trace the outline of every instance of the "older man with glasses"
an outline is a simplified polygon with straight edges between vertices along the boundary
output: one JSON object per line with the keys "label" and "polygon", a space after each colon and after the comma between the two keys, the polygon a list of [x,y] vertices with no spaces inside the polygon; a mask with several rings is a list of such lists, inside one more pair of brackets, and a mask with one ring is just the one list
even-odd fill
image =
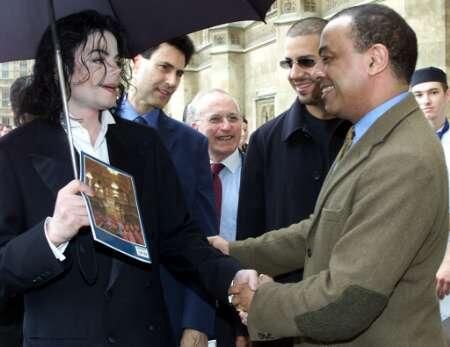
{"label": "older man with glasses", "polygon": [[[188,107],[193,117],[193,122],[192,126],[208,138],[208,150],[210,159],[215,199],[215,204],[220,236],[229,241],[236,240],[236,223],[242,163],[244,158],[238,147],[240,143],[243,119],[237,101],[225,91],[218,88],[199,92]],[[247,329],[241,324],[238,314],[231,305],[218,305],[216,313],[216,329],[217,347],[245,347],[248,343]]]}
{"label": "older man with glasses", "polygon": [[[268,231],[285,227],[304,219],[311,213],[325,177],[334,159],[344,140],[349,124],[325,112],[318,84],[311,74],[319,58],[318,50],[321,31],[328,21],[320,18],[310,17],[301,20],[293,24],[288,31],[285,43],[284,57],[279,66],[287,71],[287,78],[296,94],[296,99],[290,108],[255,131],[251,136],[243,169],[239,201],[237,229],[237,239],[243,239],[258,236]],[[302,275],[301,270],[277,280],[283,282],[298,282]],[[280,341],[269,344],[273,346],[289,346],[290,341]],[[263,346],[269,346],[266,341]]]}

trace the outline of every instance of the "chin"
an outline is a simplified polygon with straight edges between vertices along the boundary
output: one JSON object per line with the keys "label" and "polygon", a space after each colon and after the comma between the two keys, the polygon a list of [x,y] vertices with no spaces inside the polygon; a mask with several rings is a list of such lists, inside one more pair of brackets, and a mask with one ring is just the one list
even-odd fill
{"label": "chin", "polygon": [[102,110],[107,109],[109,109],[116,106],[116,101],[109,103],[105,103],[103,106]]}
{"label": "chin", "polygon": [[324,107],[325,111],[330,114],[337,114],[338,110],[334,107],[328,103],[325,102]]}
{"label": "chin", "polygon": [[306,104],[311,104],[313,101],[313,97],[310,95],[302,95],[298,94],[298,98],[301,103]]}

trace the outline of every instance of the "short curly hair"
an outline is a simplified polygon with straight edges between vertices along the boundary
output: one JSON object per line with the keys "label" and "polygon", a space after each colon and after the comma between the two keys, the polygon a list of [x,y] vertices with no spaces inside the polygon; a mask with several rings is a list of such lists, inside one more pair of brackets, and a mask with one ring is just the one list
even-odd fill
{"label": "short curly hair", "polygon": [[398,79],[402,79],[409,84],[416,65],[418,53],[416,33],[398,13],[386,6],[377,4],[365,4],[344,9],[333,16],[330,21],[339,17],[348,16],[352,18],[351,27],[351,33],[354,45],[358,52],[363,52],[370,48],[373,44],[382,44],[388,49],[391,68]]}

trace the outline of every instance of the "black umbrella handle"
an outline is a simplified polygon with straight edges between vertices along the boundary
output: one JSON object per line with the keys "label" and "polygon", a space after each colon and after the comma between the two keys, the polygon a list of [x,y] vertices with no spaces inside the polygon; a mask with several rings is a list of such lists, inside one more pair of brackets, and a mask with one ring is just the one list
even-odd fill
{"label": "black umbrella handle", "polygon": [[67,135],[68,139],[71,159],[74,176],[75,180],[79,178],[78,171],[78,167],[74,148],[70,119],[69,115],[67,99],[66,84],[63,68],[61,50],[59,40],[57,33],[55,13],[54,5],[53,0],[48,0],[48,10],[51,29],[52,38],[54,46],[58,77],[61,95],[63,109],[67,131]]}

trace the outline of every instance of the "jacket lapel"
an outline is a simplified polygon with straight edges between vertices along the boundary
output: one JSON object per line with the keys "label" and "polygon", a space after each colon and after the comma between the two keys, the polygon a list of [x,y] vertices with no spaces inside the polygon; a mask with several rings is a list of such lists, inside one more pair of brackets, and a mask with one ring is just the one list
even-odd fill
{"label": "jacket lapel", "polygon": [[392,130],[404,119],[417,109],[417,104],[411,93],[404,101],[396,105],[385,113],[382,117],[378,119],[360,140],[350,148],[348,152],[341,160],[334,170],[330,170],[326,178],[316,204],[314,212],[315,219],[313,222],[314,225],[329,195],[333,190],[341,181],[358,167],[370,154],[374,147],[383,142]]}
{"label": "jacket lapel", "polygon": [[161,139],[169,153],[172,153],[172,150],[175,145],[177,141],[177,133],[174,128],[173,120],[168,117],[162,110],[159,118],[158,128],[157,130],[159,134]]}
{"label": "jacket lapel", "polygon": [[[33,166],[44,183],[56,197],[58,191],[74,178],[73,173],[69,150],[69,143],[65,132],[60,125],[55,125],[43,122],[39,123],[37,146],[29,156]],[[86,283],[92,284],[97,280],[98,269],[95,255],[93,241],[90,231],[87,227],[86,230],[81,230],[71,242],[80,271]]]}
{"label": "jacket lapel", "polygon": [[52,192],[56,196],[59,190],[68,183],[71,179],[72,172],[70,165],[67,165],[67,161],[58,160],[52,157],[36,154],[31,153],[30,156],[33,166],[45,184]]}
{"label": "jacket lapel", "polygon": [[39,130],[39,138],[38,145],[34,152],[30,153],[29,156],[33,166],[44,183],[56,197],[58,191],[70,181],[73,177],[73,173],[70,160],[68,143],[65,132],[63,130],[60,126],[56,128],[57,132],[56,137],[54,133],[55,129],[50,129],[45,126],[41,126]]}

